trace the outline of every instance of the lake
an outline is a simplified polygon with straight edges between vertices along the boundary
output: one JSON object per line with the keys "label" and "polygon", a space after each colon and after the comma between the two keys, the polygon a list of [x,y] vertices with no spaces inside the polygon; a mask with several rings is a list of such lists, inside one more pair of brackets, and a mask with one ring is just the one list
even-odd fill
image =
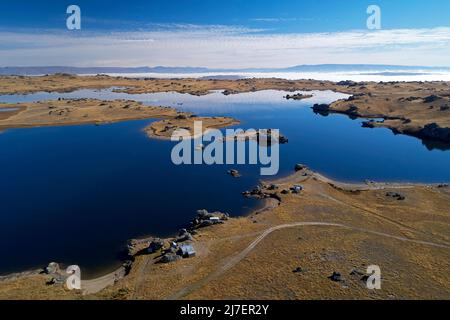
{"label": "lake", "polygon": [[[242,197],[241,192],[253,188],[260,180],[259,165],[188,165],[176,166],[170,161],[173,142],[148,138],[141,130],[155,119],[100,125],[84,125],[6,130],[0,134],[0,274],[46,266],[51,261],[80,265],[85,276],[94,276],[118,266],[127,239],[148,235],[167,236],[173,234],[193,217],[197,209],[218,210],[236,216],[250,212],[260,202]],[[433,147],[416,138],[393,134],[390,130],[361,128],[361,120],[352,120],[342,115],[318,116],[309,108],[315,103],[327,103],[347,96],[329,91],[313,92],[314,98],[298,101],[284,99],[285,92],[271,90],[225,96],[218,91],[201,97],[175,93],[164,93],[132,95],[104,90],[81,90],[70,93],[42,93],[0,96],[0,102],[14,103],[63,98],[134,99],[148,105],[171,106],[200,115],[227,115],[241,120],[240,128],[278,128],[289,139],[289,143],[280,146],[280,177],[292,173],[295,163],[302,163],[332,178],[347,181],[362,181],[366,179],[381,181],[450,182],[450,153],[447,146]],[[236,180],[225,173],[232,168],[238,169],[243,176]]]}

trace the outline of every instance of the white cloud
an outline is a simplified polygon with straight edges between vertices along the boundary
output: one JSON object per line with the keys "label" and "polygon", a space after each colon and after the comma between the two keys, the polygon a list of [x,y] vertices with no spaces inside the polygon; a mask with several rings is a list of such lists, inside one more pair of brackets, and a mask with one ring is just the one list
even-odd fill
{"label": "white cloud", "polygon": [[284,67],[299,64],[342,63],[365,63],[440,66],[450,66],[450,28],[445,27],[429,29],[405,29],[370,31],[362,30],[328,33],[268,34],[266,30],[220,26],[174,25],[162,25],[155,31],[101,33],[85,32],[59,32],[44,30],[37,32],[23,32],[0,31],[0,61],[1,66],[52,65],[93,66],[153,66],[157,65],[178,66],[199,66],[221,68],[267,67]]}

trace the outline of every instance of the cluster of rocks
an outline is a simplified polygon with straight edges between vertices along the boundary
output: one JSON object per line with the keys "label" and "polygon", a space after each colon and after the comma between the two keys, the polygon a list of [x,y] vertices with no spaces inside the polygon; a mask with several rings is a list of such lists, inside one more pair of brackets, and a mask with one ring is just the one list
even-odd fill
{"label": "cluster of rocks", "polygon": [[163,240],[159,238],[154,238],[156,239],[151,240],[147,249],[148,253],[152,254],[153,253],[157,252],[157,251],[162,249],[164,246],[164,242]]}
{"label": "cluster of rocks", "polygon": [[344,280],[344,279],[341,274],[341,273],[335,271],[332,275],[328,277],[331,281],[336,282],[343,282]]}
{"label": "cluster of rocks", "polygon": [[271,184],[269,185],[257,186],[251,190],[242,192],[242,195],[247,198],[268,199],[272,198],[280,202],[282,200],[279,195],[278,192],[267,192],[270,191],[277,191],[279,188],[279,186],[275,184]]}
{"label": "cluster of rocks", "polygon": [[175,240],[175,242],[179,243],[188,241],[192,241],[193,239],[192,233],[187,230],[188,229],[183,228],[181,230],[180,228],[178,235]]}
{"label": "cluster of rocks", "polygon": [[405,101],[410,102],[415,101],[421,99],[422,99],[422,98],[414,96],[412,96],[405,98],[406,97],[402,97],[398,98],[398,101]]}
{"label": "cluster of rocks", "polygon": [[256,186],[256,187],[249,191],[246,191],[242,192],[242,195],[247,198],[252,198],[250,197],[261,199],[266,199],[272,197],[272,194],[270,193],[266,193],[261,186]]}
{"label": "cluster of rocks", "polygon": [[347,86],[352,87],[360,85],[364,85],[364,83],[359,83],[354,81],[348,80],[343,80],[345,81],[341,81],[337,82],[337,85],[342,86]]}
{"label": "cluster of rocks", "polygon": [[64,271],[63,273],[58,263],[54,262],[52,262],[48,264],[48,266],[43,269],[42,273],[51,276],[50,280],[46,282],[47,285],[64,284],[68,276]]}
{"label": "cluster of rocks", "polygon": [[227,213],[217,212],[209,213],[207,210],[203,209],[202,210],[198,210],[197,213],[196,217],[190,222],[190,226],[191,230],[193,230],[210,226],[217,224],[221,224],[229,218],[229,214]]}
{"label": "cluster of rocks", "polygon": [[365,93],[358,93],[360,94],[355,94],[351,96],[346,100],[348,101],[352,101],[357,100],[357,99],[366,95]]}
{"label": "cluster of rocks", "polygon": [[50,115],[52,115],[62,116],[66,115],[72,111],[68,108],[61,108],[63,109],[51,110],[47,113]]}
{"label": "cluster of rocks", "polygon": [[390,197],[395,199],[401,201],[406,199],[405,196],[399,193],[395,192],[387,192],[386,195],[386,197]]}
{"label": "cluster of rocks", "polygon": [[296,172],[308,169],[309,168],[305,165],[301,164],[296,164],[294,167],[295,172]]}
{"label": "cluster of rocks", "polygon": [[295,185],[287,189],[283,189],[281,192],[281,194],[285,194],[284,195],[292,193],[293,194],[300,194],[304,189],[304,187],[300,185]]}
{"label": "cluster of rocks", "polygon": [[353,276],[359,278],[359,280],[364,281],[362,282],[367,282],[369,276],[363,272],[360,271],[356,269],[354,269],[350,272],[350,276]]}
{"label": "cluster of rocks", "polygon": [[175,119],[180,120],[184,120],[188,119],[188,115],[184,114],[180,114],[176,116]]}
{"label": "cluster of rocks", "polygon": [[[369,278],[369,276],[363,272],[357,269],[352,269],[350,273],[348,274],[352,277],[354,277],[363,282],[366,283]],[[346,281],[342,274],[339,272],[335,271],[327,278],[334,282],[345,283]]]}
{"label": "cluster of rocks", "polygon": [[233,94],[236,94],[241,93],[239,91],[227,89],[228,90],[225,90],[221,93],[226,96]]}

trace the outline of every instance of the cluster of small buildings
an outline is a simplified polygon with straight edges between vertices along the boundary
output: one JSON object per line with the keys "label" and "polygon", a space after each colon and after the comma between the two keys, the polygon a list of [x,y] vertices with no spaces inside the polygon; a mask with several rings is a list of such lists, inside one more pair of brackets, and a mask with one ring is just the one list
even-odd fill
{"label": "cluster of small buildings", "polygon": [[206,210],[198,210],[195,218],[191,221],[189,230],[185,229],[180,229],[178,236],[168,242],[158,238],[150,240],[146,249],[147,253],[152,254],[159,252],[161,252],[161,258],[158,262],[165,263],[170,263],[185,258],[191,258],[196,256],[196,251],[192,242],[193,238],[192,235],[196,233],[195,229],[223,223],[223,221],[228,219],[229,215],[225,213],[218,212],[210,213]]}

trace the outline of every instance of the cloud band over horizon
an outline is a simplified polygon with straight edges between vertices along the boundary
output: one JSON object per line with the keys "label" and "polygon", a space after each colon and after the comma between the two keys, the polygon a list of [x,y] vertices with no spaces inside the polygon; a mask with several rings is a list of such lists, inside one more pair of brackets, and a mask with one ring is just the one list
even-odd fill
{"label": "cloud band over horizon", "polygon": [[88,67],[116,66],[121,67],[146,66],[185,66],[219,68],[278,68],[301,64],[376,64],[438,66],[450,66],[450,27],[412,29],[370,30],[354,30],[338,32],[304,33],[273,33],[269,30],[255,29],[236,26],[178,24],[160,27],[157,31],[104,32],[39,30],[32,31],[0,30],[0,66],[49,66],[54,65]]}

